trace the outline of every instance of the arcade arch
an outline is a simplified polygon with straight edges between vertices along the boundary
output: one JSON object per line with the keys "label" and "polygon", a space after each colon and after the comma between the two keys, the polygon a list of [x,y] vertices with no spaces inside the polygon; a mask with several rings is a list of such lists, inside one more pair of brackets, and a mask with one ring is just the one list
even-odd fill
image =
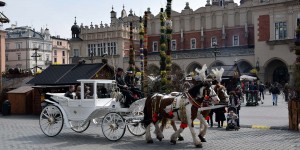
{"label": "arcade arch", "polygon": [[249,73],[251,69],[252,71],[253,67],[252,67],[251,63],[247,62],[249,61],[243,60],[239,60],[241,61],[237,62],[237,64],[241,74]]}
{"label": "arcade arch", "polygon": [[275,58],[268,61],[265,66],[265,81],[273,83],[276,82],[283,84],[287,82],[289,82],[290,78],[289,71],[288,73],[288,68],[285,62],[279,58]]}

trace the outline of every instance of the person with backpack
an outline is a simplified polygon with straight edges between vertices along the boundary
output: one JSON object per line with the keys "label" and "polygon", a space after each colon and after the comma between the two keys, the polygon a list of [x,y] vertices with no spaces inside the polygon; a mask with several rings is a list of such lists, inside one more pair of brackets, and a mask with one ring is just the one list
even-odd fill
{"label": "person with backpack", "polygon": [[273,106],[277,106],[278,95],[280,94],[280,91],[277,83],[275,83],[273,87],[271,88],[273,89],[270,89],[272,94],[272,98]]}
{"label": "person with backpack", "polygon": [[261,100],[261,104],[263,104],[264,96],[265,85],[261,82],[260,81],[259,88],[259,95]]}

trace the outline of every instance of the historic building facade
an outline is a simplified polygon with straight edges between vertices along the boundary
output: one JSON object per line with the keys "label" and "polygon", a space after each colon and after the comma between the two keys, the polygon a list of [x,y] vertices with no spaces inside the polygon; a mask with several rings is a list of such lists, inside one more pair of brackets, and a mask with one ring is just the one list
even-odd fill
{"label": "historic building facade", "polygon": [[91,21],[91,25],[87,26],[82,25],[81,23],[80,27],[77,25],[76,18],[74,24],[71,28],[72,33],[72,37],[70,40],[70,47],[71,51],[70,56],[70,63],[76,63],[80,60],[84,60],[88,63],[95,62],[101,62],[103,58],[107,59],[109,65],[117,67],[124,67],[123,60],[125,56],[126,51],[128,51],[130,46],[129,35],[130,31],[129,22],[133,22],[133,36],[135,48],[139,47],[138,46],[139,35],[138,34],[138,24],[139,16],[134,15],[131,10],[129,15],[127,15],[124,6],[119,18],[118,19],[117,14],[112,7],[111,16],[111,21],[110,25],[101,23],[100,25],[95,24],[94,26]]}
{"label": "historic building facade", "polygon": [[[172,63],[175,69],[183,70],[187,74],[191,72],[196,68],[201,68],[205,63],[209,66],[232,65],[236,63],[239,67],[242,73],[247,73],[253,68],[257,68],[260,79],[264,82],[287,82],[292,80],[292,66],[295,61],[296,57],[294,53],[293,40],[295,36],[294,32],[296,28],[297,20],[300,16],[300,8],[298,2],[293,0],[241,0],[240,5],[235,4],[232,0],[208,0],[206,5],[195,10],[190,9],[188,2],[181,12],[172,11],[172,25],[173,30],[172,39],[170,45],[172,52]],[[131,13],[127,16],[124,8],[121,13],[121,17],[117,18],[116,12],[112,10],[111,15],[111,25],[106,25],[100,24],[100,26],[91,24],[90,27],[81,25],[80,27],[75,23],[72,27],[72,33],[77,33],[72,35],[71,52],[70,56],[73,61],[81,59],[88,59],[95,55],[100,56],[106,50],[111,50],[114,41],[116,51],[112,56],[115,66],[126,68],[128,67],[128,56],[126,52],[129,48],[129,31],[128,22],[133,21],[135,26],[137,27],[138,17]],[[150,14],[148,25],[148,33],[149,37],[148,44],[148,70],[155,73],[155,70],[159,70],[159,63],[160,59],[159,54],[160,25],[159,14],[155,16],[148,10]],[[136,55],[139,50],[138,41],[138,29],[134,28],[134,35]],[[217,49],[220,53],[214,53]],[[135,65],[140,68],[139,64]],[[106,53],[111,54],[109,51]]]}
{"label": "historic building facade", "polygon": [[[7,33],[6,38],[5,49],[5,53],[6,69],[15,68],[20,68],[21,70],[30,71],[34,73],[36,66],[42,70],[49,66],[52,58],[52,41],[51,41],[49,29],[43,29],[39,32],[27,26],[19,27],[12,25],[13,27],[5,29]],[[36,56],[34,49],[37,49],[37,56],[39,57],[33,57]],[[37,60],[37,65],[36,63]]]}
{"label": "historic building facade", "polygon": [[52,43],[52,59],[52,64],[69,64],[70,50],[69,40],[61,38],[58,36],[53,36],[51,37]]}

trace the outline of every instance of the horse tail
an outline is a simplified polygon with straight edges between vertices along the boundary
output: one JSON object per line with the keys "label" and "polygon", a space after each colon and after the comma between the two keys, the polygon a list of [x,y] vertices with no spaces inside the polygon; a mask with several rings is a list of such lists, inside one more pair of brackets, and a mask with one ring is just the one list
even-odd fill
{"label": "horse tail", "polygon": [[[143,121],[145,128],[151,123],[152,119],[152,113],[151,104],[152,100],[151,99],[152,95],[149,95],[146,99],[145,104],[144,111],[143,109],[144,117]],[[148,108],[149,107],[151,108]]]}

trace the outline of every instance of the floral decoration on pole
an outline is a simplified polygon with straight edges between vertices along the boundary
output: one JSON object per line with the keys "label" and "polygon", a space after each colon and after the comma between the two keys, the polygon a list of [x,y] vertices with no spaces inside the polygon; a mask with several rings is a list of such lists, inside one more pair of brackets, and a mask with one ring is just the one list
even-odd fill
{"label": "floral decoration on pole", "polygon": [[300,92],[300,19],[297,19],[297,27],[296,31],[295,48],[295,54],[297,55],[294,69],[294,74],[295,88],[297,97],[299,100]]}
{"label": "floral decoration on pole", "polygon": [[160,63],[160,67],[161,85],[161,92],[166,93],[167,91],[167,86],[166,88],[167,83],[167,79],[166,62],[167,55],[166,54],[167,47],[166,40],[166,28],[165,24],[166,18],[166,14],[164,12],[163,8],[161,8],[160,17],[160,22],[161,26],[160,31],[160,59],[161,57]]}
{"label": "floral decoration on pole", "polygon": [[129,57],[129,70],[133,72],[134,75],[135,73],[135,55],[133,43],[133,25],[131,21],[130,24],[130,42]]}
{"label": "floral decoration on pole", "polygon": [[172,68],[170,67],[172,67],[171,56],[171,47],[170,47],[172,36],[172,29],[171,12],[171,6],[172,0],[167,0],[166,13],[166,31],[167,45],[166,62],[167,81],[167,85],[170,85],[171,83],[171,72]]}
{"label": "floral decoration on pole", "polygon": [[147,49],[148,43],[147,26],[148,18],[148,13],[146,10],[144,13],[144,40],[143,46],[144,44],[143,54],[144,60],[143,64],[144,62],[144,71],[142,77],[143,75],[143,88],[144,92],[143,90],[145,96],[147,96],[148,92],[148,82],[147,78],[148,72],[147,67],[148,63],[147,59],[148,53]]}
{"label": "floral decoration on pole", "polygon": [[[144,80],[144,76],[143,78],[144,70],[144,53],[143,51],[144,47],[143,42],[144,44],[144,26],[143,21],[141,16],[139,22],[140,23],[139,27],[139,31],[140,45],[140,61],[141,59],[140,66],[141,64],[140,75],[141,78],[140,81],[145,81]],[[144,91],[143,88],[144,88],[143,85],[144,85],[143,82],[141,82],[141,90]]]}

